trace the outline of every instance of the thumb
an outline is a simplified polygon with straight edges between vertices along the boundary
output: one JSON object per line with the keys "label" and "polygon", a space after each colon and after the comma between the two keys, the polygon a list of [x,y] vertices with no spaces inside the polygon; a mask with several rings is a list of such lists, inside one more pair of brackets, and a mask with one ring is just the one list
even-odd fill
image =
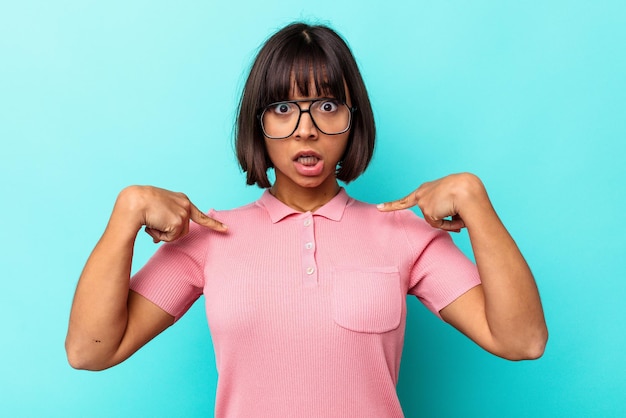
{"label": "thumb", "polygon": [[424,214],[424,218],[428,224],[435,228],[450,232],[459,232],[466,227],[464,221],[459,215],[455,215],[443,218],[439,218],[431,216]]}
{"label": "thumb", "polygon": [[226,232],[228,228],[226,225],[208,216],[201,211],[193,204],[191,206],[190,219],[194,222],[198,224],[209,228],[219,232]]}

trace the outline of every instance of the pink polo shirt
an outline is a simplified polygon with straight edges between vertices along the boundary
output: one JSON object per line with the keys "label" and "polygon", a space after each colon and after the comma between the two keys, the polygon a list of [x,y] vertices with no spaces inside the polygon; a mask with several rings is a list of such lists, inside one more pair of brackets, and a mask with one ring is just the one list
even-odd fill
{"label": "pink polo shirt", "polygon": [[476,267],[458,249],[446,233],[433,229],[411,211],[381,212],[373,205],[354,200],[342,190],[332,200],[315,212],[300,213],[283,204],[266,191],[258,201],[234,210],[211,211],[209,215],[229,225],[228,233],[224,234],[193,224],[189,234],[176,242],[163,245],[133,279],[130,287],[179,319],[202,293],[219,372],[215,417],[403,417],[396,391],[405,327],[407,294],[415,295],[435,314],[466,291],[480,283]]}

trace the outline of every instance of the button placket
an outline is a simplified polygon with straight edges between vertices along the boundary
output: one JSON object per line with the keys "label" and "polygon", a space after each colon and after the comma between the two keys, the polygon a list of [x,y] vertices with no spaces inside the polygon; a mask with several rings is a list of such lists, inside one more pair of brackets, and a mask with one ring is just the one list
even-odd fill
{"label": "button placket", "polygon": [[317,271],[318,273],[315,256],[314,219],[312,213],[306,213],[304,219],[302,219],[302,242],[301,246],[302,252],[302,258],[303,280],[306,285],[316,285],[318,278]]}

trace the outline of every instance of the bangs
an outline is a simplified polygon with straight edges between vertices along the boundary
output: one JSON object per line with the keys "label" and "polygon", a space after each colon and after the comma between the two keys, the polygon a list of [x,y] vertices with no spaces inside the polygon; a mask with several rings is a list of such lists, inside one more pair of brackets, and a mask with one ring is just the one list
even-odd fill
{"label": "bangs", "polygon": [[274,53],[265,78],[266,87],[261,91],[265,91],[267,96],[262,98],[262,107],[274,102],[288,100],[295,87],[300,94],[307,97],[317,96],[322,97],[332,97],[342,101],[346,100],[344,77],[339,58],[331,51],[325,50],[318,44],[311,42],[310,37],[299,37]]}

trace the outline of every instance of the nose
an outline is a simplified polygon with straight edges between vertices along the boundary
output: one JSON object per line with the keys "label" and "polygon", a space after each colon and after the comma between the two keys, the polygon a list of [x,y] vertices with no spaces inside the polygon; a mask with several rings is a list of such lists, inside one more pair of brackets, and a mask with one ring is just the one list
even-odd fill
{"label": "nose", "polygon": [[309,109],[301,109],[300,118],[294,134],[295,137],[301,139],[316,139],[318,135],[318,131],[316,126],[312,118],[309,107]]}

